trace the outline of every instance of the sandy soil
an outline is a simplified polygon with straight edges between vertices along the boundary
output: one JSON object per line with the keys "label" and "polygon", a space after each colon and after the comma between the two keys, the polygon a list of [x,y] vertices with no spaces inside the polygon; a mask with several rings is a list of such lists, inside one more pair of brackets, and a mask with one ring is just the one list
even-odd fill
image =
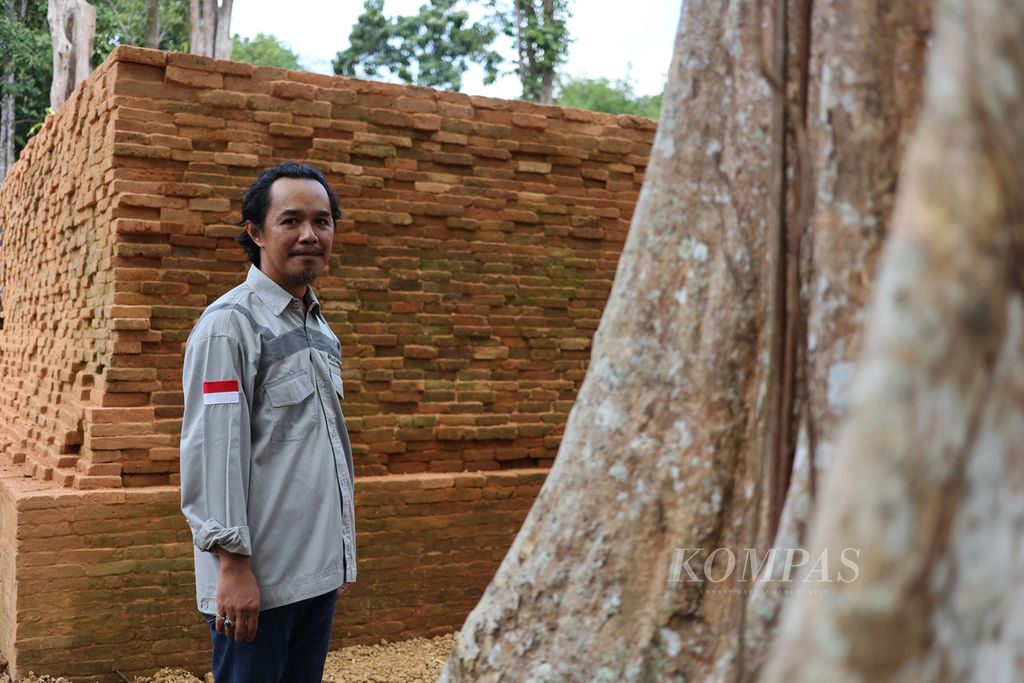
{"label": "sandy soil", "polygon": [[[433,683],[439,675],[454,643],[455,633],[429,639],[421,638],[369,646],[352,646],[328,653],[323,682],[328,683]],[[211,683],[213,678],[208,674],[204,681],[183,670],[162,669],[151,677],[135,679],[134,683]],[[30,675],[21,679],[19,683],[72,683],[67,679]],[[0,683],[12,683],[9,675],[5,673],[0,676]]]}

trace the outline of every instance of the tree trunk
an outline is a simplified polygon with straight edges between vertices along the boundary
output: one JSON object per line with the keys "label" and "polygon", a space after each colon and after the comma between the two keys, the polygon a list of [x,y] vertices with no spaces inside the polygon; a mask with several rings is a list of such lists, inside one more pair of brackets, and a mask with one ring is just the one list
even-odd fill
{"label": "tree trunk", "polygon": [[219,59],[230,59],[232,48],[230,32],[230,22],[233,0],[219,0],[190,0],[190,52]]}
{"label": "tree trunk", "polygon": [[[4,93],[0,99],[0,185],[8,170],[15,161],[15,101],[13,93],[13,88],[15,84],[15,75],[13,65],[11,65],[9,71],[3,75],[4,87]],[[8,21],[14,22],[16,15],[14,1],[9,1],[6,6],[5,16]]]}
{"label": "tree trunk", "polygon": [[147,19],[144,46],[148,48],[155,49],[159,48],[160,36],[160,0],[148,0],[147,11]]}
{"label": "tree trunk", "polygon": [[1020,445],[1024,439],[1024,300],[1019,263],[1024,236],[1024,36],[1024,6],[1013,0],[943,0],[939,7],[921,123],[909,148],[893,221],[895,231],[885,250],[847,420],[841,429],[821,506],[813,525],[812,554],[849,547],[861,549],[858,580],[826,590],[795,594],[786,611],[767,682],[942,681],[1024,680],[1024,629],[1020,617],[1024,596],[1024,484]]}
{"label": "tree trunk", "polygon": [[550,71],[546,71],[542,74],[541,81],[541,86],[539,98],[539,104],[553,104],[553,90],[554,74]]}
{"label": "tree trunk", "polygon": [[[579,681],[673,680],[734,682],[758,680],[784,598],[779,588],[792,588],[790,572],[802,559],[820,480],[832,460],[839,422],[847,412],[847,384],[862,346],[860,328],[897,189],[901,155],[918,111],[931,3],[913,1],[779,0],[775,2],[687,0],[654,146],[614,286],[594,342],[590,367],[567,426],[559,456],[529,516],[486,593],[463,627],[440,681],[552,680]],[[780,549],[755,582],[740,564],[753,557],[755,570],[771,548]]]}
{"label": "tree trunk", "polygon": [[214,52],[213,56],[218,59],[230,59],[233,46],[230,33],[230,23],[233,0],[221,0],[221,4],[216,13],[217,21],[214,36]]}
{"label": "tree trunk", "polygon": [[[804,548],[820,482],[831,463],[838,426],[847,411],[847,386],[861,348],[861,323],[872,289],[897,190],[900,163],[919,107],[931,13],[929,2],[891,2],[880,0],[850,4],[844,0],[815,0],[808,27],[798,10],[790,33],[795,43],[789,73],[792,84],[801,84],[800,71],[807,65],[806,97],[794,97],[792,174],[794,181],[786,216],[793,228],[786,231],[798,244],[799,256],[788,259],[800,270],[800,294],[784,297],[801,318],[797,323],[796,398],[793,415],[797,420],[791,475],[780,524],[772,548]],[[745,680],[757,680],[788,585],[777,582],[787,567],[783,562],[756,586],[744,616],[744,631],[737,635]],[[806,57],[799,58],[801,35],[808,35]]]}
{"label": "tree trunk", "polygon": [[[546,48],[545,51],[541,75],[540,76],[540,89],[538,103],[549,105],[553,103],[554,65],[550,63],[551,56]],[[546,27],[552,26],[555,20],[555,4],[554,0],[543,0],[542,7],[542,25]],[[534,59],[535,63],[542,60]]]}
{"label": "tree trunk", "polygon": [[13,87],[15,83],[13,68],[4,78],[6,92],[0,100],[0,185],[7,172],[16,160],[15,147],[15,99],[9,89]]}
{"label": "tree trunk", "polygon": [[[754,502],[744,489],[761,444],[757,403],[765,373],[757,366],[764,343],[766,199],[769,193],[771,96],[759,72],[760,18],[741,3],[687,0],[645,182],[612,290],[594,342],[589,370],[567,425],[560,453],[528,517],[487,591],[464,625],[441,681],[620,681],[668,679],[678,674],[695,681],[714,670],[713,654],[742,606],[742,595],[703,596],[702,584],[670,580],[674,549],[747,545],[745,518],[753,514]],[[728,66],[734,76],[727,82],[721,75]]]}
{"label": "tree trunk", "polygon": [[49,0],[47,16],[50,28],[53,51],[53,78],[51,86],[51,107],[56,111],[74,90],[91,72],[91,60],[96,17],[96,8],[84,0]]}
{"label": "tree trunk", "polygon": [[533,10],[530,0],[513,0],[512,5],[514,14],[515,38],[518,61],[518,73],[523,89],[523,96],[529,100],[531,88],[531,77],[535,70],[535,55],[529,42],[526,38],[526,33]]}

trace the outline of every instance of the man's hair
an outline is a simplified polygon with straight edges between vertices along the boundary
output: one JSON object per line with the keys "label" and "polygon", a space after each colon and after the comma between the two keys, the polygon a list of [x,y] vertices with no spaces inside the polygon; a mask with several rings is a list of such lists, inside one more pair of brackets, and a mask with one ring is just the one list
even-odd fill
{"label": "man's hair", "polygon": [[270,205],[270,195],[271,185],[280,178],[290,178],[315,180],[323,186],[328,196],[332,218],[336,223],[341,217],[341,210],[336,196],[320,170],[313,167],[295,162],[285,162],[264,171],[245,193],[242,202],[242,219],[239,224],[243,228],[235,240],[245,252],[250,262],[258,268],[260,264],[259,246],[249,236],[245,227],[246,222],[251,222],[257,234],[262,232]]}

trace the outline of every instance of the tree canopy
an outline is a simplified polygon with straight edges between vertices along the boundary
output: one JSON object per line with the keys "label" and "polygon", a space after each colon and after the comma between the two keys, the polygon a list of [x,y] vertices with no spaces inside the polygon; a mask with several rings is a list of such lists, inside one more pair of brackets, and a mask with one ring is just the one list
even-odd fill
{"label": "tree canopy", "polygon": [[635,94],[633,84],[629,77],[613,80],[606,78],[570,78],[561,80],[555,102],[561,106],[617,114],[632,114],[657,119],[660,112],[662,94],[644,96]]}
{"label": "tree canopy", "polygon": [[49,105],[49,91],[52,78],[52,52],[46,14],[46,3],[10,0],[0,0],[0,45],[4,46],[0,51],[0,73],[5,76],[0,82],[0,95],[13,94],[15,111],[14,118],[14,132],[15,150],[20,151],[28,140],[30,128],[44,119]]}
{"label": "tree canopy", "polygon": [[[15,102],[14,135],[16,154],[24,147],[34,128],[45,118],[49,104],[49,90],[52,79],[52,49],[46,14],[46,2],[0,0],[0,46],[0,74],[14,74],[13,78],[0,81],[0,94],[13,93]],[[93,68],[102,63],[113,49],[122,44],[143,45],[146,35],[149,0],[101,0],[96,3],[96,29],[92,59]],[[186,50],[188,45],[188,0],[159,0],[159,17],[158,48],[166,50]],[[25,9],[23,18],[13,9]]]}
{"label": "tree canopy", "polygon": [[468,12],[461,8],[462,0],[431,0],[420,7],[417,15],[388,17],[383,14],[384,0],[364,0],[364,10],[351,31],[349,48],[339,52],[333,62],[334,72],[340,75],[370,77],[390,75],[406,83],[458,90],[462,88],[462,78],[470,64],[481,64],[485,70],[487,83],[494,82],[502,56],[489,48],[497,36],[495,29],[485,22],[470,23]]}
{"label": "tree canopy", "polygon": [[568,0],[487,0],[485,5],[489,13],[480,22],[471,23],[462,0],[430,0],[420,7],[417,15],[388,17],[383,14],[384,0],[364,0],[364,10],[351,30],[349,47],[338,53],[333,63],[335,74],[368,77],[392,76],[406,83],[460,90],[464,73],[473,63],[483,67],[487,84],[495,80],[505,59],[492,47],[502,33],[512,39],[517,55],[512,73],[517,73],[522,84],[524,99],[550,103],[557,70],[567,56],[569,37],[566,22],[569,15]]}
{"label": "tree canopy", "polygon": [[571,39],[568,32],[567,21],[569,17],[568,0],[488,0],[494,11],[494,19],[505,35],[512,39],[517,51],[517,72],[523,88],[523,99],[548,104],[552,103],[553,87],[558,69],[566,60]]}
{"label": "tree canopy", "polygon": [[267,66],[293,70],[302,69],[298,56],[289,47],[282,43],[273,35],[259,33],[253,38],[244,38],[235,33],[233,37],[232,59],[260,66]]}
{"label": "tree canopy", "polygon": [[[94,68],[102,63],[113,49],[120,45],[145,45],[150,0],[94,0],[97,12],[93,59]],[[189,26],[189,11],[188,0],[158,0],[158,30],[156,48],[169,51],[184,51],[188,49]]]}

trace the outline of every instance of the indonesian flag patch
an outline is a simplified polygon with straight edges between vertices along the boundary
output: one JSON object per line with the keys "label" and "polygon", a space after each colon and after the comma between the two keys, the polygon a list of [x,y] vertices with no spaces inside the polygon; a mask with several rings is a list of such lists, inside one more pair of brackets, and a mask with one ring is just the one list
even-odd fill
{"label": "indonesian flag patch", "polygon": [[204,382],[203,387],[203,399],[204,405],[235,403],[239,403],[239,397],[238,384],[237,380],[224,380],[220,381]]}

